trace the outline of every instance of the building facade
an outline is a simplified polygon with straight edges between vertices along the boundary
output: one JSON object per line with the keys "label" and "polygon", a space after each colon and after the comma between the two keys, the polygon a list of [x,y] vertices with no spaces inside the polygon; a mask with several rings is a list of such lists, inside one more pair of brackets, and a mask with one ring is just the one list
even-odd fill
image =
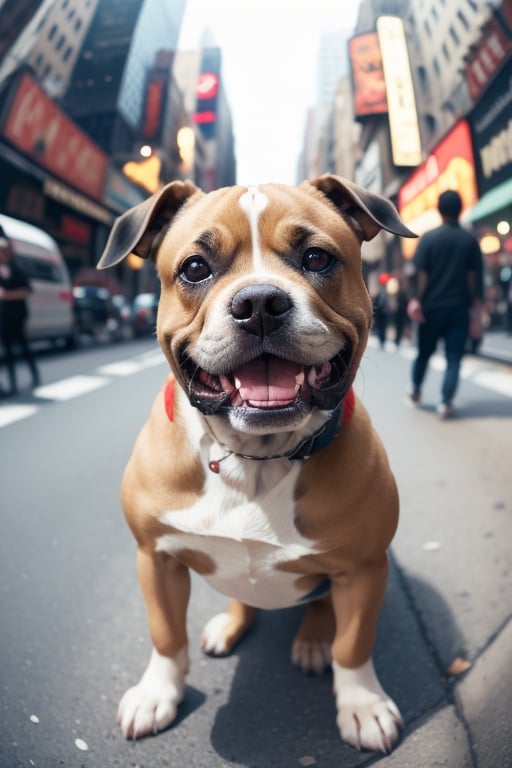
{"label": "building facade", "polygon": [[[158,115],[160,135],[157,182],[180,176],[181,158],[177,144],[177,131],[186,116],[181,97],[171,76],[172,48],[176,45],[186,0],[50,0],[33,4],[33,14],[9,41],[0,60],[0,211],[40,226],[58,241],[73,278],[95,266],[115,217],[150,194],[141,177],[128,178],[122,171],[123,164],[131,160],[137,170],[143,123],[149,116],[148,88],[161,63],[161,52],[167,53],[165,92]],[[104,279],[136,286],[124,266]]]}
{"label": "building facade", "polygon": [[[363,0],[349,49],[351,62],[351,91],[353,112],[358,129],[353,176],[358,183],[392,199],[411,228],[420,234],[438,224],[437,197],[446,187],[460,191],[464,205],[463,222],[477,233],[485,256],[491,320],[495,315],[494,304],[509,305],[512,299],[512,48],[512,4],[506,0]],[[417,241],[403,240],[382,234],[362,248],[370,290],[375,290],[379,273],[383,271],[405,278],[410,271]],[[338,141],[348,144],[344,98],[339,101],[335,126],[326,128],[320,141],[335,148]],[[318,165],[317,171],[350,168],[350,164],[332,163],[332,153]],[[401,25],[407,57],[398,58],[399,40],[396,33]]]}

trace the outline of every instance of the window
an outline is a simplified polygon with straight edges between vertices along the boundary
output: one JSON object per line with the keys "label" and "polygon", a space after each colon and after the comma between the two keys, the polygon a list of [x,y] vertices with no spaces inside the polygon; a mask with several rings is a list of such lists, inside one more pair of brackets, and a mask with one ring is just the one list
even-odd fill
{"label": "window", "polygon": [[437,126],[437,122],[435,116],[431,114],[425,114],[425,122],[430,135],[434,135],[436,131]]}
{"label": "window", "polygon": [[455,44],[455,45],[459,45],[460,43],[460,39],[458,34],[454,26],[452,24],[449,29],[449,32],[451,37]]}
{"label": "window", "polygon": [[63,35],[61,35],[55,47],[56,51],[60,51],[64,45],[65,41],[65,36]]}
{"label": "window", "polygon": [[429,38],[430,37],[432,36],[431,31],[430,25],[428,20],[425,20],[424,25],[425,30]]}
{"label": "window", "polygon": [[470,26],[468,21],[465,15],[462,10],[460,10],[456,13],[458,18],[465,30],[469,30]]}
{"label": "window", "polygon": [[57,28],[58,29],[56,24],[54,24],[51,28],[48,34],[48,40],[52,41],[57,32]]}
{"label": "window", "polygon": [[435,73],[437,77],[440,77],[441,72],[439,63],[437,58],[434,58],[433,62],[433,66]]}
{"label": "window", "polygon": [[47,282],[60,282],[62,279],[62,272],[60,266],[51,262],[47,259],[43,260],[35,257],[20,254],[14,254],[13,260],[25,273],[29,279],[40,280]]}
{"label": "window", "polygon": [[447,45],[445,44],[447,43],[443,43],[442,47],[442,51],[445,58],[447,62],[449,62],[451,57],[450,58],[450,53]]}
{"label": "window", "polygon": [[419,83],[422,90],[426,89],[428,85],[428,79],[427,72],[424,66],[421,65],[417,67],[417,74]]}
{"label": "window", "polygon": [[63,56],[63,60],[64,62],[68,61],[73,51],[73,50],[72,46],[68,46]]}

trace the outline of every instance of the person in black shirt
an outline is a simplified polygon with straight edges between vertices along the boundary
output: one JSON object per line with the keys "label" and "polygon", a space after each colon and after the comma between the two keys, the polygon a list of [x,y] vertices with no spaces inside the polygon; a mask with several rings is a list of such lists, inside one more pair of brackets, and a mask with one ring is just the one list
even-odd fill
{"label": "person in black shirt", "polygon": [[39,386],[40,379],[34,356],[31,351],[25,333],[25,325],[28,314],[27,299],[31,290],[29,280],[25,274],[12,260],[12,245],[0,226],[0,338],[4,349],[5,359],[10,385],[10,389],[6,392],[0,392],[3,396],[17,394],[17,385],[14,349],[16,344],[20,347],[23,357],[27,363],[31,372],[33,387]]}
{"label": "person in black shirt", "polygon": [[418,353],[411,370],[412,387],[409,397],[410,404],[417,405],[421,399],[421,389],[431,355],[435,350],[440,339],[444,340],[446,366],[441,389],[441,401],[437,409],[441,418],[448,418],[454,414],[453,399],[458,387],[460,365],[464,352],[468,333],[471,308],[478,309],[482,299],[482,257],[479,245],[475,237],[460,226],[459,218],[462,207],[460,195],[455,190],[449,190],[439,195],[438,208],[443,220],[442,225],[424,234],[420,239],[414,259],[417,272],[416,296],[409,304],[409,316],[418,322]]}

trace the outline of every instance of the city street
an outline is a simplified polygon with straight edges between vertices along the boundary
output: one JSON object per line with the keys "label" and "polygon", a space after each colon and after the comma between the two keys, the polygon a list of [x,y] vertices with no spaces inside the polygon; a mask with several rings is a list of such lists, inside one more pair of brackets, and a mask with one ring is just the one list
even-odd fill
{"label": "city street", "polygon": [[150,650],[144,606],[137,582],[134,543],[118,502],[121,477],[135,438],[167,373],[166,363],[154,339],[94,346],[76,352],[44,354],[39,357],[43,385],[32,395],[28,390],[28,372],[20,365],[21,394],[13,401],[0,401],[1,503],[0,569],[1,581],[0,765],[4,768],[31,766],[38,768],[136,768],[348,768],[378,764],[388,768],[506,768],[512,766],[512,623],[511,543],[512,487],[512,365],[468,356],[463,366],[454,419],[442,423],[436,416],[442,361],[437,355],[428,375],[422,406],[415,410],[404,405],[413,347],[379,349],[372,337],[355,386],[387,448],[401,495],[401,522],[391,550],[391,576],[380,623],[375,663],[382,685],[399,705],[407,727],[391,757],[359,752],[339,740],[330,675],[306,677],[288,662],[291,642],[301,614],[299,609],[266,613],[230,657],[215,659],[201,655],[200,636],[204,623],[227,602],[195,577],[189,613],[191,672],[177,722],[167,732],[132,743],[125,740],[115,721],[118,701],[144,670]]}

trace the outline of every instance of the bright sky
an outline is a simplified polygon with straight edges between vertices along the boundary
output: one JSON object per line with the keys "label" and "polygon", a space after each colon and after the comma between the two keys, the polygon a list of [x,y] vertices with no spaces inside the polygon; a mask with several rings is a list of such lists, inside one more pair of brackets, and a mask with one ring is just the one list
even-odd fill
{"label": "bright sky", "polygon": [[358,0],[188,0],[180,40],[180,49],[191,49],[199,47],[205,27],[212,29],[215,43],[222,49],[222,75],[233,118],[236,147],[238,182],[245,185],[272,181],[295,185],[297,161],[301,150],[307,109],[315,104],[318,46],[321,32],[339,29],[352,31],[356,23],[359,4]]}

